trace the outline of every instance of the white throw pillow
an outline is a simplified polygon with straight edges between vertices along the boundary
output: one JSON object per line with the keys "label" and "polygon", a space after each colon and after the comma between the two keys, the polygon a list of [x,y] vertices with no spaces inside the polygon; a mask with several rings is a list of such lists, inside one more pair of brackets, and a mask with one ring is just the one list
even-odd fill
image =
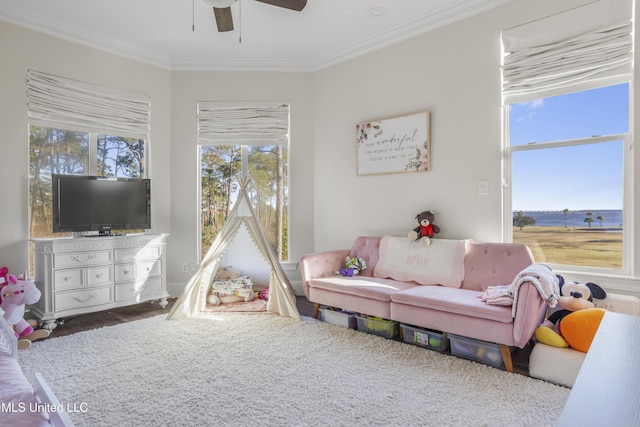
{"label": "white throw pillow", "polygon": [[411,241],[407,237],[391,236],[386,235],[381,239],[379,252],[380,256],[374,271],[374,276],[380,278],[390,278],[401,281],[414,281],[423,285],[440,285],[459,288],[464,277],[464,258],[467,240],[432,239],[429,246],[422,246],[419,241]]}

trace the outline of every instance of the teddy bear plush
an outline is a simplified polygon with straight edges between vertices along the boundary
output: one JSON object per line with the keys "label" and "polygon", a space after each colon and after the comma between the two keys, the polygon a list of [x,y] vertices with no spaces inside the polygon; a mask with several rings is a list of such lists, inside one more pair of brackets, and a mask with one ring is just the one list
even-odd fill
{"label": "teddy bear plush", "polygon": [[361,271],[366,270],[367,266],[365,260],[362,258],[353,258],[349,256],[345,256],[345,266],[338,271],[334,272],[335,275],[339,275],[347,277],[352,277],[356,275],[360,274]]}
{"label": "teddy bear plush", "polygon": [[560,286],[560,295],[558,299],[558,305],[562,308],[550,315],[535,331],[535,335],[538,342],[552,346],[564,348],[569,347],[582,352],[587,352],[598,328],[605,311],[594,306],[593,299],[606,299],[606,292],[599,285],[592,283],[565,282],[561,279]]}
{"label": "teddy bear plush", "polygon": [[239,278],[242,275],[239,271],[234,269],[230,266],[225,266],[227,267],[222,267],[218,269],[216,276],[217,279],[222,280],[227,280]]}
{"label": "teddy bear plush", "polygon": [[420,244],[425,247],[430,245],[431,241],[430,239],[440,232],[440,228],[433,223],[435,216],[434,212],[430,210],[419,213],[415,218],[417,220],[419,225],[408,233],[408,238],[413,241],[420,240]]}
{"label": "teddy bear plush", "polygon": [[8,270],[4,266],[0,272],[0,306],[4,312],[4,317],[8,324],[13,327],[15,334],[19,341],[18,346],[21,349],[28,348],[31,341],[48,337],[49,331],[42,329],[36,330],[24,319],[25,307],[26,304],[33,304],[39,301],[41,293],[33,281],[26,279],[22,276],[18,277],[8,274]]}

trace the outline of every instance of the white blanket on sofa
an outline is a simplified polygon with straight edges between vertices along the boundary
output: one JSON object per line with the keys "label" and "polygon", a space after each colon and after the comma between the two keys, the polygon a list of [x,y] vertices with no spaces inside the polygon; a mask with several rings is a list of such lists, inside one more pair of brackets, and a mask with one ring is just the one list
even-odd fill
{"label": "white blanket on sofa", "polygon": [[539,293],[541,298],[545,301],[548,306],[552,308],[556,306],[560,295],[559,286],[559,278],[548,266],[541,264],[532,264],[521,271],[514,279],[510,287],[510,293],[513,297],[512,317],[515,318],[516,315],[517,301],[520,286],[525,282],[530,282],[535,286]]}
{"label": "white blanket on sofa", "polygon": [[374,276],[380,278],[390,278],[401,281],[414,281],[423,285],[440,285],[459,288],[464,277],[464,257],[467,240],[457,240],[431,239],[431,245],[424,247],[417,241],[411,241],[406,237],[390,236],[386,235],[381,239],[379,252],[380,256],[374,271]]}

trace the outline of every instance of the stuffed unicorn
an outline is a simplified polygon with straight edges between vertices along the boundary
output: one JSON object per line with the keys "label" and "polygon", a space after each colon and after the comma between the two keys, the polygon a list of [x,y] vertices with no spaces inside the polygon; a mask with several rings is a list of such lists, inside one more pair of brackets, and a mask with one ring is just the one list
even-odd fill
{"label": "stuffed unicorn", "polygon": [[24,319],[25,307],[26,304],[33,304],[39,301],[41,293],[33,281],[26,279],[22,276],[17,278],[13,275],[8,274],[8,270],[4,266],[0,271],[0,306],[4,311],[4,317],[8,324],[13,327],[16,335],[19,339],[26,339],[30,341],[42,338],[49,335],[47,330],[39,330],[34,333],[34,328]]}

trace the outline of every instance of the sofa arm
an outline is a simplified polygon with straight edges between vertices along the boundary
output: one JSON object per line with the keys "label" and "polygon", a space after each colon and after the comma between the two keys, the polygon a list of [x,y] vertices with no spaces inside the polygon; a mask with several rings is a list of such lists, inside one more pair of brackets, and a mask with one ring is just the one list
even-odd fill
{"label": "sofa arm", "polygon": [[535,285],[527,281],[520,284],[517,300],[516,312],[514,320],[513,337],[515,347],[523,348],[527,344],[534,334],[536,329],[543,320],[547,305],[540,295]]}
{"label": "sofa arm", "polygon": [[349,256],[350,251],[347,249],[342,250],[336,250],[303,255],[300,261],[301,269],[301,274],[305,296],[309,299],[309,294],[308,289],[310,280],[320,278],[331,276],[337,271],[344,266],[346,257]]}

